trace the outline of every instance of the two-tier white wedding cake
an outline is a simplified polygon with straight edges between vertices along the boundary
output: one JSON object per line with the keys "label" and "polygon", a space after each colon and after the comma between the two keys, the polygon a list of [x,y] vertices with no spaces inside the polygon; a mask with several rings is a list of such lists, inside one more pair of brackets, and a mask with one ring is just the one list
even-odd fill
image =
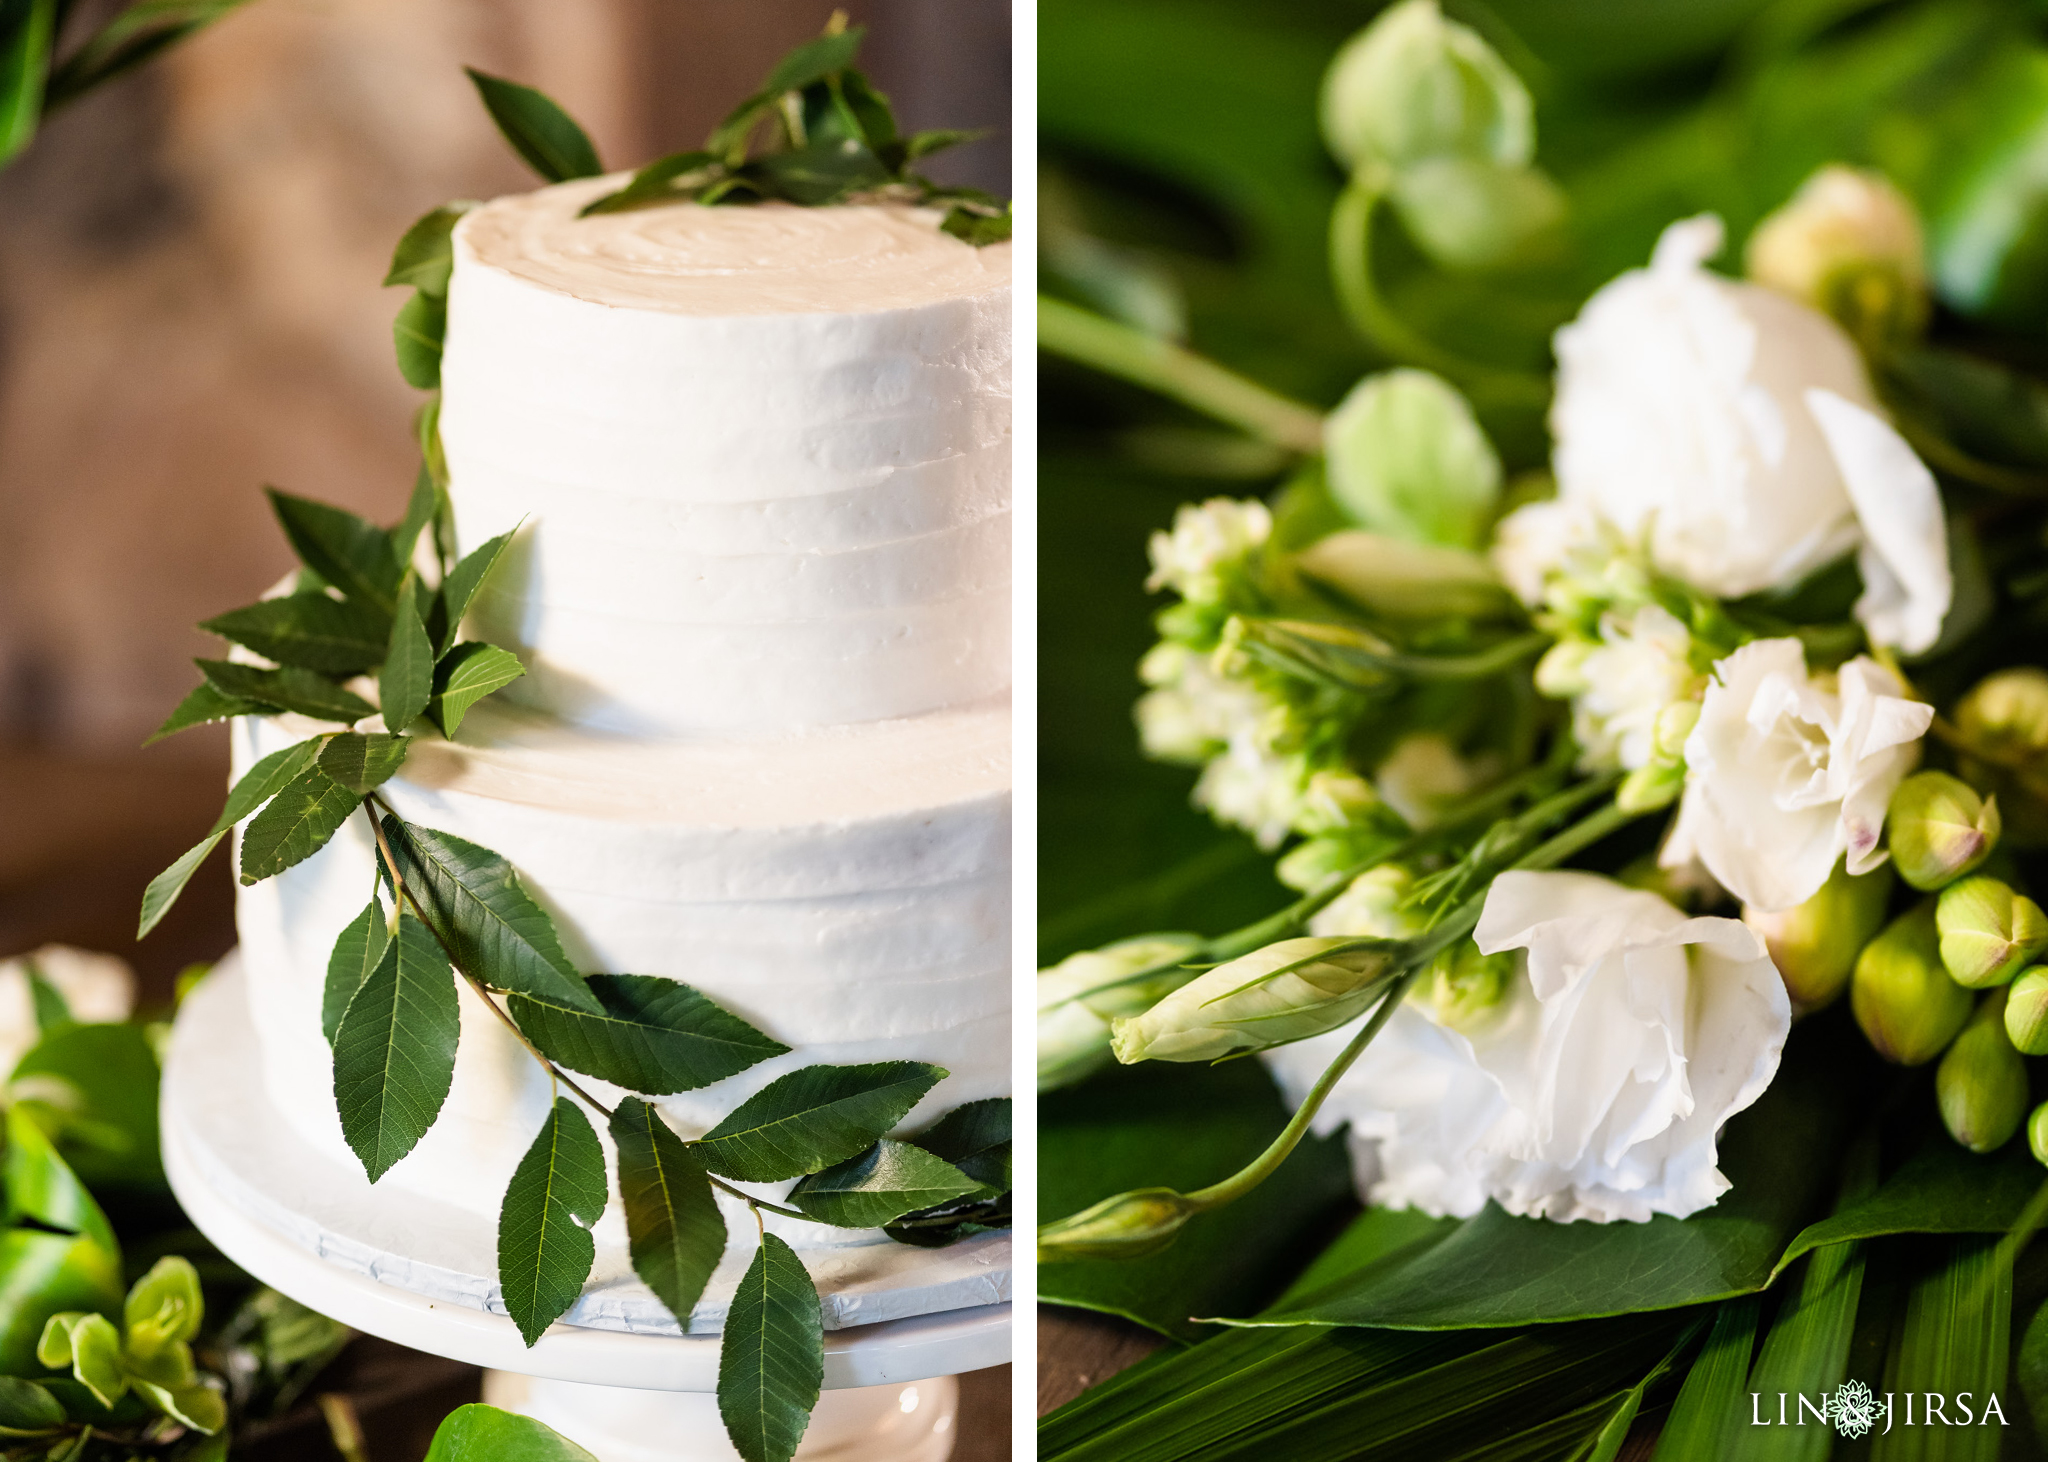
{"label": "two-tier white wedding cake", "polygon": [[[504,855],[555,921],[582,971],[669,976],[694,986],[792,1050],[720,1083],[659,1101],[676,1130],[693,1137],[774,1077],[802,1065],[919,1059],[950,1071],[903,1124],[913,1130],[947,1107],[1009,1092],[1009,752],[1010,246],[973,247],[940,231],[936,212],[894,206],[669,206],[581,219],[578,209],[619,181],[592,178],[494,202],[471,211],[456,230],[440,414],[455,522],[463,550],[517,526],[517,536],[469,614],[469,633],[515,650],[528,674],[464,721],[452,743],[423,736],[383,795],[405,820],[459,835]],[[239,894],[241,948],[266,1094],[297,1135],[361,1180],[338,1123],[320,1005],[330,951],[373,887],[371,835],[356,816],[322,853]],[[470,1213],[487,1239],[509,1176],[547,1113],[550,1082],[507,1029],[465,989],[455,1082],[435,1127],[376,1187]],[[235,771],[320,729],[311,721],[247,718],[235,723]],[[593,1289],[630,1280],[617,1201],[600,1221]],[[876,1244],[881,1236],[770,1218],[801,1249]]]}

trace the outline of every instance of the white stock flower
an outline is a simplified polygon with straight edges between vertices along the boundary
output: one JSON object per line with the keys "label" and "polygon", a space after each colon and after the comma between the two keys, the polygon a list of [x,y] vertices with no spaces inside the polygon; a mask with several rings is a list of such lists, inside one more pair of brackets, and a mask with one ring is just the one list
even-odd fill
{"label": "white stock flower", "polygon": [[1630,539],[1641,539],[1659,568],[1705,591],[1728,598],[1787,586],[1860,545],[1868,592],[1857,609],[1874,641],[1914,653],[1932,646],[1953,597],[1945,530],[1933,477],[1881,415],[1854,344],[1835,322],[1786,295],[1712,275],[1701,266],[1721,247],[1720,220],[1706,215],[1667,227],[1648,268],[1628,271],[1598,291],[1555,341],[1559,370],[1551,420],[1560,500],[1586,505]]}
{"label": "white stock flower", "polygon": [[1604,528],[1598,515],[1586,503],[1551,498],[1528,503],[1506,514],[1497,524],[1489,556],[1496,571],[1522,604],[1532,608],[1542,603],[1550,576],[1580,566],[1594,572],[1611,556],[1613,535]]}
{"label": "white stock flower", "polygon": [[4,1078],[40,1037],[28,971],[31,964],[65,1001],[73,1019],[83,1023],[109,1023],[127,1020],[134,1003],[134,975],[126,962],[115,956],[54,944],[0,963],[0,1080]]}
{"label": "white stock flower", "polygon": [[1212,601],[1222,597],[1229,573],[1241,566],[1246,557],[1266,543],[1271,531],[1271,515],[1264,504],[1255,500],[1238,500],[1218,497],[1199,504],[1183,504],[1177,511],[1171,532],[1154,532],[1147,546],[1153,570],[1145,587],[1153,591],[1168,587],[1191,601]]}
{"label": "white stock flower", "polygon": [[1933,707],[1908,699],[1898,678],[1869,658],[1852,659],[1832,677],[1809,677],[1800,641],[1788,638],[1754,641],[1718,663],[1685,750],[1687,781],[1678,822],[1659,859],[1668,867],[1698,859],[1717,881],[1744,903],[1766,912],[1792,908],[1818,892],[1845,854],[1850,874],[1868,872],[1886,857],[1880,846],[1883,819],[1892,794],[1917,761],[1919,741],[1932,721]]}
{"label": "white stock flower", "polygon": [[1626,617],[1612,613],[1602,619],[1600,640],[1575,659],[1576,690],[1573,694],[1573,733],[1588,767],[1636,770],[1649,764],[1656,747],[1658,717],[1669,704],[1689,698],[1698,677],[1690,662],[1691,636],[1685,625],[1659,605],[1642,604]]}
{"label": "white stock flower", "polygon": [[[1774,1078],[1790,1023],[1789,1000],[1758,936],[1734,919],[1688,917],[1657,896],[1584,872],[1509,872],[1494,880],[1475,938],[1481,951],[1526,950],[1526,960],[1495,1016],[1470,1033],[1446,1029],[1414,1005],[1403,1005],[1337,1086],[1314,1122],[1318,1133],[1351,1126],[1355,1177],[1366,1202],[1464,1217],[1493,1200],[1510,1213],[1568,1221],[1647,1221],[1654,1213],[1685,1217],[1715,1202],[1731,1186],[1717,1168],[1717,1135],[1728,1118],[1752,1104]],[[1354,1031],[1348,1028],[1265,1055],[1289,1098],[1298,1101]]]}
{"label": "white stock flower", "polygon": [[1241,736],[1203,767],[1193,794],[1193,802],[1224,823],[1246,830],[1263,851],[1277,848],[1303,819],[1312,772],[1305,757],[1298,754],[1278,754],[1261,745],[1257,737]]}

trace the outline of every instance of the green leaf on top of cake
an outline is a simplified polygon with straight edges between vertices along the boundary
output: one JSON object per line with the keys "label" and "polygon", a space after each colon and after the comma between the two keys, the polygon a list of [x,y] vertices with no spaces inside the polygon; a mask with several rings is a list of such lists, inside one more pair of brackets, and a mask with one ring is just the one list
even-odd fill
{"label": "green leaf on top of cake", "polygon": [[294,666],[266,669],[236,662],[201,659],[194,661],[208,682],[224,696],[250,701],[321,720],[350,724],[376,713],[374,706],[327,677]]}
{"label": "green leaf on top of cake", "polygon": [[357,601],[337,598],[321,592],[296,592],[238,609],[202,622],[199,628],[235,643],[281,665],[295,666],[324,675],[352,675],[373,667],[384,658],[387,638],[383,615]]}
{"label": "green leaf on top of cake", "polygon": [[776,1235],[763,1232],[758,1249],[735,1294],[724,1326],[717,1387],[718,1405],[730,1439],[746,1462],[789,1462],[801,1440],[823,1385],[823,1319],[821,1305],[811,1278],[793,1249]]}
{"label": "green leaf on top of cake", "polygon": [[560,106],[535,89],[484,73],[474,68],[464,68],[502,134],[526,162],[549,183],[602,174],[604,170],[586,133]]}
{"label": "green leaf on top of cake", "polygon": [[347,510],[268,488],[267,494],[289,542],[304,564],[345,596],[389,616],[405,569],[396,552],[391,534]]}
{"label": "green leaf on top of cake", "polygon": [[770,1182],[809,1175],[858,1154],[892,1129],[947,1072],[926,1062],[899,1061],[847,1066],[817,1065],[801,1068],[773,1081],[740,1104],[698,1141],[696,1148],[709,1170],[747,1182]]}
{"label": "green leaf on top of cake", "polygon": [[378,678],[380,707],[388,732],[405,733],[425,710],[434,690],[435,656],[420,605],[421,589],[417,574],[408,574],[402,584],[391,620],[390,634]]}
{"label": "green leaf on top of cake", "polygon": [[460,1024],[458,999],[448,959],[432,933],[407,910],[400,909],[397,933],[385,946],[375,966],[350,997],[334,1034],[334,1093],[344,1135],[373,1184],[418,1143],[437,1118],[452,1081]]}
{"label": "green leaf on top of cake", "polygon": [[322,1028],[330,1049],[350,1000],[380,965],[390,941],[389,920],[380,897],[375,892],[361,915],[344,927],[331,952],[323,989]]}
{"label": "green leaf on top of cake", "polygon": [[884,1138],[856,1156],[801,1179],[788,1195],[788,1202],[817,1222],[852,1228],[878,1228],[911,1212],[940,1206],[977,1191],[982,1186],[949,1163],[916,1145]]}
{"label": "green leaf on top of cake", "polygon": [[698,1089],[790,1050],[683,982],[659,976],[594,974],[585,983],[603,1008],[595,1014],[548,997],[516,993],[508,999],[510,1013],[521,1030],[545,1055],[562,1066],[645,1094],[668,1094]]}
{"label": "green leaf on top of cake", "polygon": [[724,1252],[728,1234],[704,1167],[649,1103],[630,1096],[620,1100],[608,1123],[617,1148],[618,1179],[629,1236],[629,1251],[634,1271],[687,1330],[690,1315]]}
{"label": "green leaf on top of cake", "polygon": [[257,813],[244,833],[241,850],[240,881],[245,885],[255,884],[301,862],[322,848],[360,804],[360,798],[315,767],[285,786]]}
{"label": "green leaf on top of cake", "polygon": [[425,713],[447,736],[453,737],[469,709],[478,701],[526,673],[518,658],[507,650],[478,640],[455,644],[435,665],[432,694]]}
{"label": "green leaf on top of cake", "polygon": [[531,1146],[519,1162],[504,1196],[499,1219],[498,1254],[500,1289],[507,1308],[529,1347],[576,1301],[594,1263],[595,1245],[590,1230],[607,1204],[608,1184],[603,1150],[589,1121],[571,1098],[559,1096]]}

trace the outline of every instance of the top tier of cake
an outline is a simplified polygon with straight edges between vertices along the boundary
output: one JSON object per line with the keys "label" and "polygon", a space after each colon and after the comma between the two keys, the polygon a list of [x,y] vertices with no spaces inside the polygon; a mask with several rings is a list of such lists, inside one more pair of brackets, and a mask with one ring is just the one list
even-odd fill
{"label": "top tier of cake", "polygon": [[508,694],[578,725],[653,737],[787,731],[916,715],[997,694],[1009,684],[1010,258],[1007,244],[977,249],[940,232],[937,212],[893,206],[672,206],[579,219],[579,208],[622,180],[581,180],[495,201],[470,212],[456,230],[440,422],[462,548],[526,524],[471,611],[478,634],[519,651],[530,672]]}

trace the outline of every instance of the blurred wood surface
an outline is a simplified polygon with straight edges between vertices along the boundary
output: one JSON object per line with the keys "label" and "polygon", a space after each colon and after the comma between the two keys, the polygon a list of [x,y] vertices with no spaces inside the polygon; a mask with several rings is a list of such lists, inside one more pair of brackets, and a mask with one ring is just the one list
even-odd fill
{"label": "blurred wood surface", "polygon": [[1119,1318],[1077,1309],[1040,1304],[1037,1314],[1037,1415],[1043,1416],[1166,1346],[1169,1342],[1156,1332]]}

